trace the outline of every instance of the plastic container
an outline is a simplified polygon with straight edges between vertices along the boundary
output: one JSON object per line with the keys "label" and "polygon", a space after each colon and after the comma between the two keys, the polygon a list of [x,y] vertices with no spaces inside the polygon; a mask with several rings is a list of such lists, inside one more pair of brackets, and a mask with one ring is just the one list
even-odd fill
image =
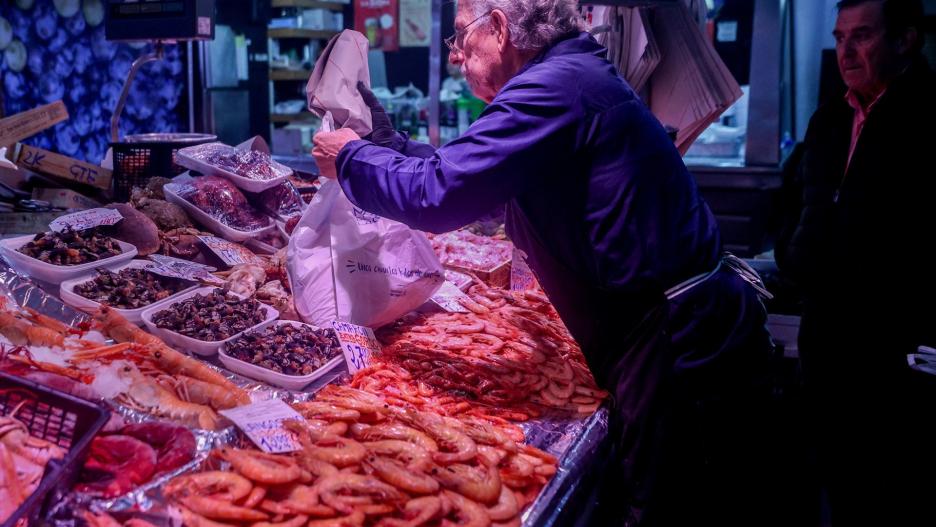
{"label": "plastic container", "polygon": [[[86,298],[74,292],[76,286],[91,280],[95,277],[97,273],[91,273],[81,277],[63,282],[60,287],[60,297],[65,304],[81,310],[92,310],[100,308],[102,304]],[[144,307],[136,309],[124,309],[112,308],[118,313],[134,324],[142,325],[142,312],[151,307],[160,306],[172,303],[182,295],[197,288],[197,284],[193,283],[190,287],[166,298]],[[109,269],[115,273],[126,268],[144,269],[154,263],[146,260],[133,260],[125,264]]]}
{"label": "plastic container", "polygon": [[210,143],[180,150],[177,154],[177,163],[191,170],[196,171],[204,175],[214,175],[228,179],[241,189],[253,193],[258,193],[282,184],[293,171],[289,168],[271,159],[271,165],[277,177],[267,180],[259,180],[247,178],[206,162],[205,158],[210,154],[219,150],[225,153],[234,153],[236,149],[231,146],[220,143]]}
{"label": "plastic container", "polygon": [[151,177],[172,177],[183,172],[185,168],[176,163],[176,152],[181,149],[218,140],[216,136],[205,134],[166,134],[152,133],[127,136],[124,142],[112,143],[113,155],[113,176],[115,188],[115,201],[121,202],[128,201],[133,186],[144,187]]}
{"label": "plastic container", "polygon": [[56,265],[40,261],[17,251],[21,247],[34,239],[35,234],[0,240],[0,252],[14,268],[38,280],[53,284],[59,284],[65,281],[87,274],[97,268],[106,268],[111,269],[132,260],[137,254],[137,249],[133,245],[119,240],[115,240],[122,250],[122,254],[96,261],[78,265]]}
{"label": "plastic container", "polygon": [[0,527],[12,527],[25,518],[30,525],[39,525],[39,518],[42,511],[59,491],[64,492],[74,483],[83,464],[92,439],[102,429],[109,419],[109,411],[95,404],[28,380],[0,373],[0,415],[9,415],[16,409],[15,417],[28,427],[32,436],[52,442],[67,450],[65,458],[60,461],[50,461],[38,487],[25,501]]}
{"label": "plastic container", "polygon": [[[141,315],[142,321],[148,331],[165,341],[170,346],[185,350],[201,356],[214,356],[223,345],[239,337],[244,333],[261,329],[275,322],[279,315],[278,311],[274,308],[265,304],[260,303],[266,314],[266,318],[263,322],[236,334],[225,340],[219,341],[204,341],[185,336],[173,331],[157,327],[153,321],[153,317],[159,312],[169,307],[173,304],[181,302],[198,294],[204,295],[218,289],[215,287],[202,287],[177,296],[171,303],[146,308]],[[244,298],[236,294],[240,298]]]}
{"label": "plastic container", "polygon": [[[245,362],[226,354],[228,344],[226,343],[219,353],[219,361],[229,370],[249,378],[261,381],[290,390],[298,391],[320,378],[344,362],[344,356],[340,352],[332,359],[309,375],[299,376],[282,374],[257,365]],[[304,326],[314,329],[320,329],[314,326],[294,321],[277,321],[273,325],[278,326],[283,325]]]}
{"label": "plastic container", "polygon": [[241,243],[264,234],[275,228],[275,224],[272,219],[267,218],[268,225],[262,229],[250,231],[243,231],[227,226],[177,194],[180,183],[170,183],[163,187],[164,194],[168,202],[177,204],[181,207],[193,218],[200,224],[215,234],[228,240]]}

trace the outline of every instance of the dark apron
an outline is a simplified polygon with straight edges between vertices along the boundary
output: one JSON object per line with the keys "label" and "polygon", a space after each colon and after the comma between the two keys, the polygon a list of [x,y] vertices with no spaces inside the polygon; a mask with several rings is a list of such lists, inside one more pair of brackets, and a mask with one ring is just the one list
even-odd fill
{"label": "dark apron", "polygon": [[[680,509],[674,505],[686,491],[673,483],[688,463],[700,467],[722,454],[717,452],[719,439],[703,437],[700,444],[685,443],[679,435],[706,435],[706,422],[723,421],[736,412],[722,410],[721,400],[755,399],[737,392],[759,382],[754,380],[766,363],[770,345],[765,310],[754,288],[747,282],[755,275],[743,277],[733,269],[742,267],[733,259],[723,260],[718,269],[697,278],[697,285],[683,284],[668,293],[639,291],[607,291],[588,283],[552,255],[517,205],[507,206],[508,232],[516,245],[531,255],[531,267],[584,353],[596,381],[613,395],[610,432],[615,443],[615,458],[607,466],[617,474],[608,475],[607,498],[615,510],[601,525],[675,525],[663,513]],[[746,347],[761,365],[740,366]],[[721,328],[719,320],[732,319]]]}
{"label": "dark apron", "polygon": [[765,413],[769,393],[767,375],[771,344],[766,328],[766,313],[758,291],[762,286],[753,277],[729,259],[713,272],[679,294],[662,298],[623,338],[612,338],[614,326],[608,327],[603,348],[626,350],[612,369],[614,404],[612,433],[616,435],[617,467],[621,474],[607,500],[616,500],[623,505],[613,523],[627,526],[743,524],[755,519],[766,507],[762,497],[768,495],[763,478],[769,474],[761,452],[766,423],[756,420]]}

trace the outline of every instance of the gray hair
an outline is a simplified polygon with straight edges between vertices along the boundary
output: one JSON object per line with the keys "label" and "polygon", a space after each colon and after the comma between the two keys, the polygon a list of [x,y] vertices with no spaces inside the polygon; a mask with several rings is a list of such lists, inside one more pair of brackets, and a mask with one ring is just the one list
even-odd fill
{"label": "gray hair", "polygon": [[574,31],[580,31],[582,27],[577,0],[470,0],[475,17],[479,17],[497,8],[506,15],[511,42],[517,49],[525,51],[538,51],[551,45],[564,35]]}

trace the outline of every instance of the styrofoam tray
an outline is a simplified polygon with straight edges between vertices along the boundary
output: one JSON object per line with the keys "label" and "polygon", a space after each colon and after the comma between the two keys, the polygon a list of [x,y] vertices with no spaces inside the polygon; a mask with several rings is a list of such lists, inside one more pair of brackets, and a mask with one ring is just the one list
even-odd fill
{"label": "styrofoam tray", "polygon": [[[102,304],[81,296],[74,291],[75,287],[81,284],[94,279],[97,273],[93,272],[80,277],[62,282],[60,289],[60,297],[65,304],[81,310],[92,310],[100,308]],[[142,312],[152,307],[164,305],[174,302],[180,296],[197,288],[197,284],[193,283],[193,285],[175,294],[147,306],[135,309],[126,309],[112,308],[133,324],[142,325]],[[133,260],[122,265],[109,269],[116,273],[123,269],[130,268],[144,269],[153,263],[146,260]]]}
{"label": "styrofoam tray", "polygon": [[238,187],[249,192],[258,193],[276,186],[284,182],[292,170],[278,162],[270,160],[274,171],[282,175],[269,180],[259,180],[249,179],[206,162],[203,159],[207,153],[216,149],[231,153],[235,151],[234,147],[220,143],[208,143],[178,150],[176,157],[176,163],[184,167],[201,173],[205,175],[214,175],[228,179]]}
{"label": "styrofoam tray", "polygon": [[[214,356],[223,345],[247,332],[263,328],[272,323],[278,318],[279,314],[273,307],[261,303],[262,308],[267,312],[266,320],[244,331],[238,333],[223,341],[201,341],[166,329],[158,328],[153,321],[155,314],[168,308],[173,304],[181,302],[198,294],[206,294],[214,291],[217,287],[202,287],[177,296],[171,303],[146,308],[141,315],[142,321],[148,331],[164,340],[169,345],[203,356]],[[240,295],[235,295],[243,299]]]}
{"label": "styrofoam tray", "polygon": [[14,268],[38,280],[53,284],[59,284],[64,281],[86,274],[96,268],[102,267],[111,269],[133,259],[137,254],[137,249],[133,245],[119,240],[115,240],[122,250],[122,254],[96,261],[78,265],[55,265],[38,260],[16,251],[34,239],[35,235],[27,235],[18,237],[0,240],[0,252]]}
{"label": "styrofoam tray", "polygon": [[[345,357],[340,353],[309,375],[299,376],[282,374],[257,365],[242,361],[226,354],[228,345],[232,340],[226,342],[219,353],[219,361],[229,370],[247,377],[291,390],[298,391],[310,384],[343,363]],[[284,325],[305,326],[315,329],[320,329],[314,326],[294,321],[277,321],[273,325]],[[251,332],[259,330],[251,330]]]}
{"label": "styrofoam tray", "polygon": [[178,195],[177,191],[180,185],[186,183],[169,183],[164,186],[163,190],[167,201],[179,205],[199,223],[215,234],[230,241],[242,243],[248,240],[264,234],[275,228],[275,224],[272,219],[267,217],[267,226],[258,230],[250,231],[242,231],[228,226],[213,218],[213,217],[185,199]]}

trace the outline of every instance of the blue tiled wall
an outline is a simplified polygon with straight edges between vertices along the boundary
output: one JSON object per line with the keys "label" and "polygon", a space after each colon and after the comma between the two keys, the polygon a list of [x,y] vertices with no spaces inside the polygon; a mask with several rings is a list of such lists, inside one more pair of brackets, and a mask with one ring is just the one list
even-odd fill
{"label": "blue tiled wall", "polygon": [[[0,8],[0,47],[6,42],[3,33],[7,27],[12,29],[12,41],[0,51],[0,66],[5,114],[9,115],[60,99],[67,105],[70,117],[67,121],[24,142],[97,164],[103,158],[110,135],[110,118],[132,61],[139,55],[150,51],[150,46],[119,44],[106,41],[99,9],[104,0],[1,0]],[[184,105],[180,104],[185,80],[181,47],[166,46],[165,60],[146,64],[135,78],[121,121],[121,134],[180,131],[184,121]],[[16,41],[22,42],[27,53],[22,69],[17,69]]]}

